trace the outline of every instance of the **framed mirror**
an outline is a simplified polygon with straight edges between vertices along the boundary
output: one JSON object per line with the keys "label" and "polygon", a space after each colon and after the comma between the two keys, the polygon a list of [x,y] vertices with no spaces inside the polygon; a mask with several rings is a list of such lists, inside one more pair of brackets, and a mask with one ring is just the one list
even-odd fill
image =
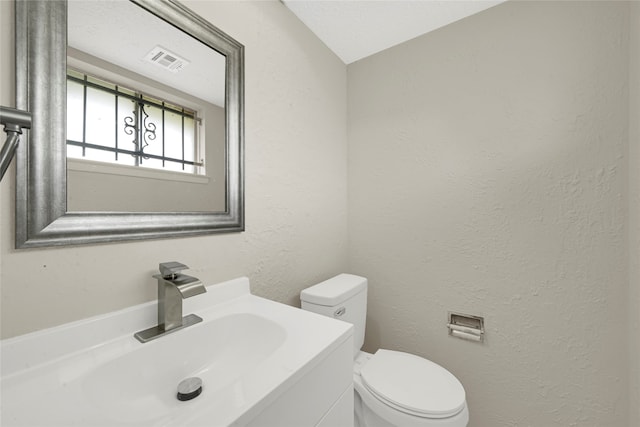
{"label": "framed mirror", "polygon": [[[244,47],[235,40],[180,4],[170,0],[122,0],[103,2],[83,2],[16,0],[16,107],[33,113],[33,126],[23,136],[16,157],[16,248],[69,245],[187,236],[244,230]],[[120,39],[114,32],[121,26],[130,39]],[[91,16],[108,23],[108,27],[100,29],[98,23],[92,24]],[[105,18],[109,13],[128,18],[116,20]],[[112,6],[129,8],[124,10],[107,10]]]}

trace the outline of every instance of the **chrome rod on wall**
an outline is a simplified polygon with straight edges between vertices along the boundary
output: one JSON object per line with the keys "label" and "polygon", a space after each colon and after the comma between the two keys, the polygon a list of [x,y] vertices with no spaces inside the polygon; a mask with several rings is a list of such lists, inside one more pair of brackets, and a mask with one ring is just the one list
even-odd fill
{"label": "chrome rod on wall", "polygon": [[0,153],[0,179],[1,181],[14,155],[19,142],[20,137],[23,128],[31,129],[31,114],[27,112],[7,107],[0,107],[0,123],[4,126],[4,130],[7,135],[7,139],[4,144]]}

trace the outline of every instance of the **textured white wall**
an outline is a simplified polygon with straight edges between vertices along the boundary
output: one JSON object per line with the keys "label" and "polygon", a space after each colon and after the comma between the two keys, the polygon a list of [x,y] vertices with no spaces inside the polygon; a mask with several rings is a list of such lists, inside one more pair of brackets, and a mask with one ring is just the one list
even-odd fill
{"label": "textured white wall", "polygon": [[629,76],[630,98],[629,121],[629,152],[628,156],[629,166],[629,286],[629,334],[630,352],[629,356],[630,364],[630,413],[629,426],[640,426],[640,2],[632,2],[630,17],[630,61]]}
{"label": "textured white wall", "polygon": [[[627,243],[628,28],[629,2],[509,2],[348,66],[349,108],[349,241],[350,271],[370,278],[369,314],[366,349],[390,348],[422,354],[453,371],[467,388],[472,426],[628,426],[628,386]],[[485,316],[487,332],[484,345],[446,336],[447,310]]]}
{"label": "textured white wall", "polygon": [[[176,260],[189,265],[193,274],[209,284],[244,275],[250,276],[254,293],[289,304],[299,304],[298,294],[301,289],[346,269],[346,197],[346,66],[334,55],[279,2],[218,2],[186,1],[186,5],[246,45],[246,233],[202,237],[65,248],[17,251],[13,249],[14,167],[10,168],[0,186],[1,325],[4,338],[155,299],[155,283],[151,276],[161,261]],[[0,67],[0,104],[14,106],[13,2],[0,1],[0,46],[2,59]]]}

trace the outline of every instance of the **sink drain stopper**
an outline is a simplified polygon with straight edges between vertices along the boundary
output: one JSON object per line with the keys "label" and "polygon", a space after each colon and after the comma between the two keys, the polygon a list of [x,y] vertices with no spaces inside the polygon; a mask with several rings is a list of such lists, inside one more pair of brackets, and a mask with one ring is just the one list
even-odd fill
{"label": "sink drain stopper", "polygon": [[202,390],[202,380],[196,377],[192,377],[184,380],[179,383],[177,396],[178,400],[182,401],[186,401],[191,400],[195,398],[201,394]]}

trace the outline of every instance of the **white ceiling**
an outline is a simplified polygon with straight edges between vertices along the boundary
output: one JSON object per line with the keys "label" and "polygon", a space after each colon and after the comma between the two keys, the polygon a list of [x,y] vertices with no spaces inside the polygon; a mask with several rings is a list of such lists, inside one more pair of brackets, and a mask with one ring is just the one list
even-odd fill
{"label": "white ceiling", "polygon": [[[149,77],[164,84],[194,95],[217,105],[224,105],[224,57],[129,2],[124,0],[94,0],[90,1],[73,1],[69,3],[69,45],[73,47],[129,70]],[[339,57],[348,64],[498,4],[506,0],[280,0]],[[157,44],[187,59],[191,63],[178,73],[171,73],[147,62],[143,58]],[[221,83],[212,86],[212,81]]]}
{"label": "white ceiling", "polygon": [[501,3],[506,0],[330,0],[280,0],[339,57],[348,64],[474,14]]}

